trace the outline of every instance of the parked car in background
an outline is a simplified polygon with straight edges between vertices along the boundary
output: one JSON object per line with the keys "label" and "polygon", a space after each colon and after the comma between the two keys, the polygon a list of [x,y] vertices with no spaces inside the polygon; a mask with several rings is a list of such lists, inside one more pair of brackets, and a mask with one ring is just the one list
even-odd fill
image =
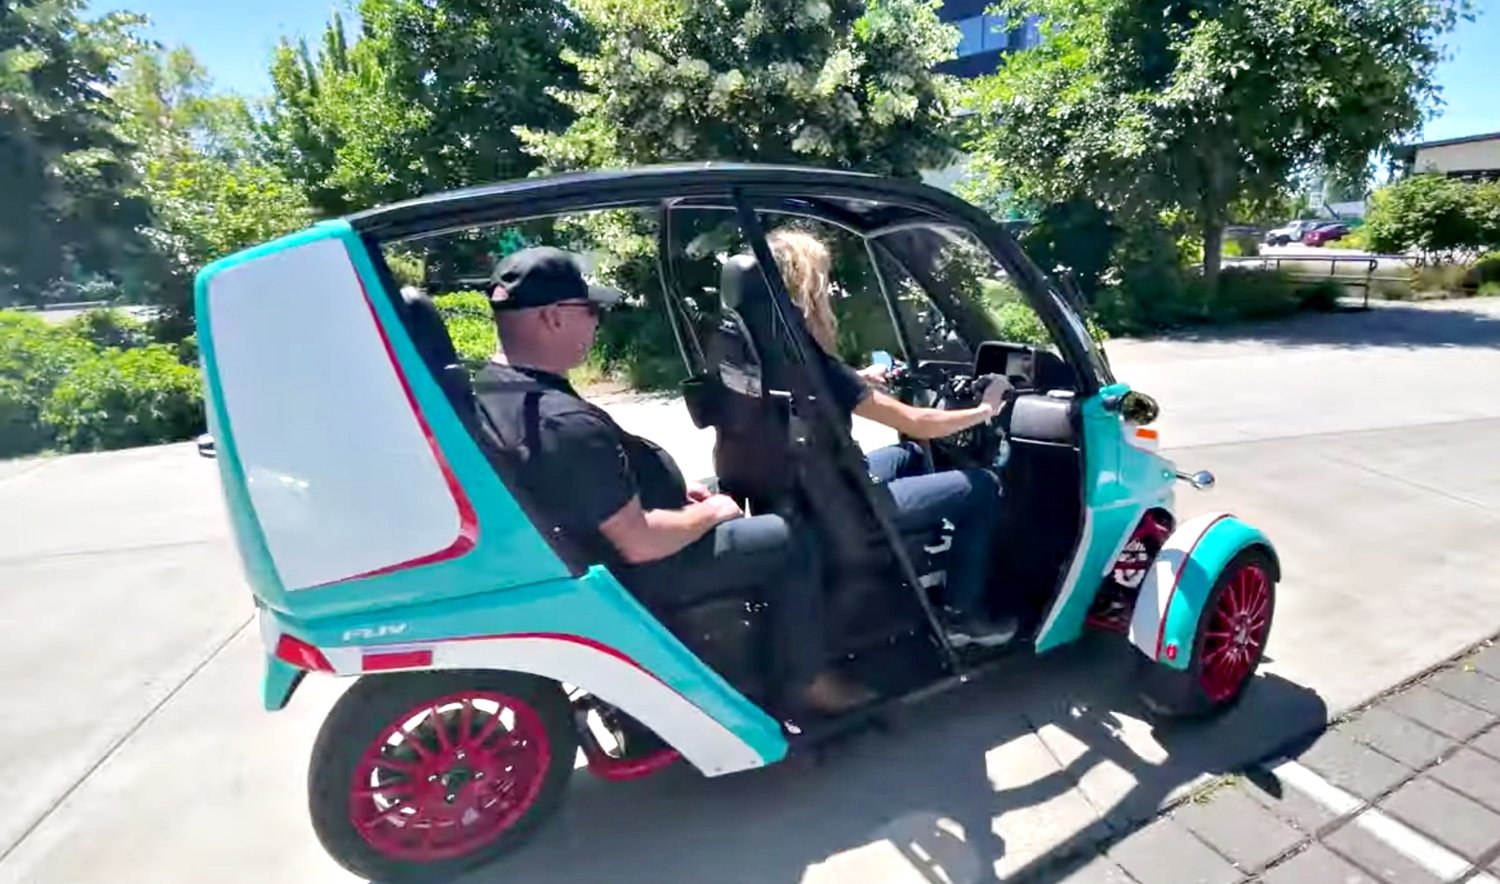
{"label": "parked car in background", "polygon": [[1281,227],[1275,228],[1267,232],[1265,240],[1266,245],[1278,246],[1302,241],[1304,233],[1321,222],[1310,220],[1295,220]]}
{"label": "parked car in background", "polygon": [[1321,224],[1309,230],[1305,231],[1302,237],[1302,241],[1305,245],[1318,246],[1323,246],[1342,237],[1350,232],[1350,228],[1348,224],[1341,222],[1330,222]]}

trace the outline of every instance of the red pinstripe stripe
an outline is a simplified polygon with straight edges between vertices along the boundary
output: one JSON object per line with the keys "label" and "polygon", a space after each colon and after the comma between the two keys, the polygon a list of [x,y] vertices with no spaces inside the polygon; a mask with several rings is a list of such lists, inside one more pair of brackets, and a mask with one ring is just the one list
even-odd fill
{"label": "red pinstripe stripe", "polygon": [[1155,659],[1160,660],[1165,627],[1171,602],[1188,564],[1193,552],[1212,527],[1230,516],[1227,512],[1219,515],[1207,524],[1187,550],[1179,567],[1167,595],[1166,602],[1162,607],[1159,621],[1155,652]]}

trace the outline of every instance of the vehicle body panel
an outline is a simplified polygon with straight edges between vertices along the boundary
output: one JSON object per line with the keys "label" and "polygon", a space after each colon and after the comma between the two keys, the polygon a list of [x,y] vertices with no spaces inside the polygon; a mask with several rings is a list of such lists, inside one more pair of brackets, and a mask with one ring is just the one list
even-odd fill
{"label": "vehicle body panel", "polygon": [[[263,608],[261,615],[262,638],[267,648],[275,648],[284,633],[316,648],[336,675],[353,676],[410,669],[504,669],[533,673],[584,689],[635,717],[670,743],[707,775],[729,773],[774,762],[785,755],[787,743],[779,725],[699,660],[634,599],[606,569],[595,567],[581,576],[369,614],[299,621]],[[276,664],[269,665],[263,693],[271,697],[285,675]],[[395,640],[365,641],[363,637],[384,632]]]}
{"label": "vehicle body panel", "polygon": [[[216,442],[218,466],[238,546],[255,595],[267,607],[301,618],[349,614],[557,579],[570,573],[516,503],[421,361],[371,263],[363,242],[343,222],[330,222],[211,265],[199,275],[197,307],[209,413]],[[245,359],[254,348],[293,362],[292,346],[316,349],[316,341],[346,338],[332,353],[361,356],[365,386],[384,388],[380,395],[361,395],[330,360],[297,361],[296,383],[225,384],[225,369],[263,379],[273,372]],[[286,268],[304,269],[303,252],[341,249],[350,264],[344,275],[307,288],[286,277]],[[220,305],[261,295],[274,322],[224,326]],[[359,328],[333,329],[305,322],[308,316],[344,318]],[[304,305],[338,300],[346,303],[320,312]],[[278,287],[294,289],[298,299],[275,299]],[[244,446],[237,421],[244,421],[254,439]],[[244,320],[247,311],[228,309],[223,319]],[[295,444],[323,454],[301,458]],[[423,486],[422,501],[409,489]],[[353,509],[345,497],[358,491]]]}
{"label": "vehicle body panel", "polygon": [[1190,666],[1199,621],[1214,585],[1225,568],[1234,557],[1247,548],[1261,547],[1276,561],[1274,549],[1263,533],[1228,513],[1211,511],[1179,525],[1161,549],[1142,583],[1128,634],[1131,643],[1149,658],[1163,665],[1181,670]]}
{"label": "vehicle body panel", "polygon": [[1077,639],[1082,633],[1094,597],[1146,511],[1172,508],[1174,472],[1168,462],[1155,453],[1155,431],[1138,435],[1141,430],[1105,404],[1130,392],[1126,384],[1113,384],[1081,403],[1080,412],[1084,441],[1084,505],[1080,539],[1036,641],[1037,652],[1045,652]]}

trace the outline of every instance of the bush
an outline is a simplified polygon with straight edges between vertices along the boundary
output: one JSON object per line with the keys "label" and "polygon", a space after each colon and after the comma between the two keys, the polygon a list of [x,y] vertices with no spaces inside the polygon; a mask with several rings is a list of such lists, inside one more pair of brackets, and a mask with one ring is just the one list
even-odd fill
{"label": "bush", "polygon": [[1368,252],[1375,251],[1371,241],[1368,226],[1362,225],[1354,228],[1334,242],[1337,247]]}
{"label": "bush", "polygon": [[1491,297],[1500,296],[1500,281],[1489,281],[1480,284],[1477,290],[1477,295],[1481,297]]}
{"label": "bush", "polygon": [[1462,284],[1465,288],[1478,290],[1488,283],[1500,283],[1500,252],[1482,257],[1468,268],[1464,276]]}
{"label": "bush", "polygon": [[1239,234],[1231,236],[1226,236],[1223,243],[1222,256],[1226,258],[1257,257],[1260,253],[1260,245],[1256,237],[1252,235]]}
{"label": "bush", "polygon": [[56,385],[94,352],[95,348],[86,340],[71,332],[66,326],[50,324],[37,315],[0,310],[0,457],[10,457],[48,449],[56,443],[52,428],[43,422],[42,413]]}
{"label": "bush", "polygon": [[424,258],[418,255],[394,251],[385,252],[386,263],[398,285],[421,287],[426,285],[426,263]]}
{"label": "bush", "polygon": [[100,450],[148,445],[188,438],[202,431],[204,420],[200,374],[182,363],[174,346],[153,344],[129,350],[103,349],[77,365],[72,372],[58,382],[42,413],[42,420],[53,428],[58,443],[67,450]]}
{"label": "bush", "polygon": [[177,350],[179,361],[188,366],[199,367],[200,355],[196,334],[192,334],[182,339],[177,345]]}
{"label": "bush", "polygon": [[1217,292],[1210,305],[1210,320],[1217,322],[1273,318],[1295,312],[1300,306],[1294,283],[1283,273],[1276,271],[1224,268],[1221,273]]}
{"label": "bush", "polygon": [[1335,310],[1346,293],[1345,284],[1335,279],[1325,279],[1300,288],[1295,292],[1301,309],[1328,312]]}
{"label": "bush", "polygon": [[1217,292],[1210,292],[1202,278],[1173,264],[1152,266],[1142,265],[1127,268],[1124,274],[1101,292],[1094,309],[1102,329],[1112,334],[1143,334],[1192,325],[1272,318],[1291,314],[1302,308],[1319,309],[1329,296],[1338,297],[1332,290],[1304,294],[1288,276],[1278,271],[1230,267],[1222,269]]}
{"label": "bush", "polygon": [[1410,274],[1411,286],[1416,294],[1449,296],[1458,293],[1464,286],[1464,281],[1468,268],[1462,265],[1449,263],[1442,263],[1434,265],[1422,266],[1412,268]]}
{"label": "bush", "polygon": [[64,328],[69,332],[87,340],[97,348],[108,348],[128,349],[151,344],[151,335],[146,323],[119,309],[93,309],[65,323]]}
{"label": "bush", "polygon": [[1372,195],[1366,227],[1370,245],[1380,252],[1400,252],[1415,248],[1421,253],[1423,260],[1450,263],[1461,254],[1500,246],[1500,183],[1475,184],[1435,174],[1421,174],[1408,177],[1381,188]]}
{"label": "bush", "polygon": [[1415,295],[1410,282],[1397,279],[1374,279],[1372,285],[1371,297],[1394,301],[1411,301]]}
{"label": "bush", "polygon": [[1034,310],[1028,305],[1022,302],[1008,302],[991,312],[999,330],[999,338],[1004,341],[1036,345],[1050,345],[1052,341],[1051,336]]}
{"label": "bush", "polygon": [[478,371],[498,349],[493,315],[488,298],[482,292],[470,290],[437,296],[433,300],[443,319],[461,360],[471,373]]}

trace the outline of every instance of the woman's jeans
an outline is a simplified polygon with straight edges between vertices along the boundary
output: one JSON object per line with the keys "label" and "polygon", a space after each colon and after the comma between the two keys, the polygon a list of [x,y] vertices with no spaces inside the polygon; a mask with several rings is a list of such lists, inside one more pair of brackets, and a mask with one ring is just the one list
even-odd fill
{"label": "woman's jeans", "polygon": [[986,615],[985,596],[992,544],[1000,514],[1001,490],[995,476],[982,470],[950,470],[926,474],[926,463],[921,447],[908,441],[867,453],[869,475],[889,488],[897,508],[896,523],[900,529],[916,531],[937,527],[945,519],[954,526],[952,545],[948,554],[946,605],[964,616]]}

